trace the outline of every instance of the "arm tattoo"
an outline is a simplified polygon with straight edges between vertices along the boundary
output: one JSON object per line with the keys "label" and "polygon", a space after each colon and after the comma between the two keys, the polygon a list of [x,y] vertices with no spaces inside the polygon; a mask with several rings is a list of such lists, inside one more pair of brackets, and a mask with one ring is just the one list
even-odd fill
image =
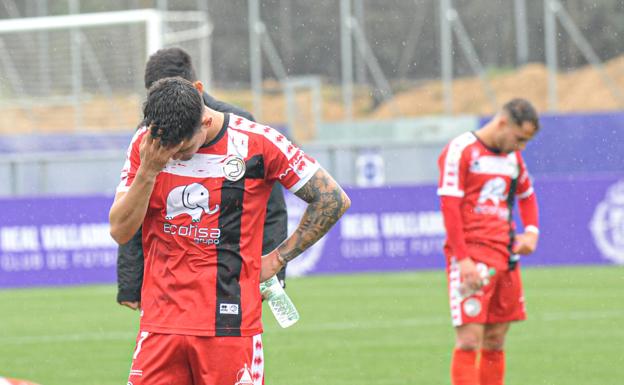
{"label": "arm tattoo", "polygon": [[309,204],[303,216],[299,225],[293,234],[278,248],[281,255],[286,261],[290,261],[299,255],[326,234],[350,206],[350,201],[347,195],[333,178],[324,169],[319,169],[308,182],[297,191],[296,195]]}

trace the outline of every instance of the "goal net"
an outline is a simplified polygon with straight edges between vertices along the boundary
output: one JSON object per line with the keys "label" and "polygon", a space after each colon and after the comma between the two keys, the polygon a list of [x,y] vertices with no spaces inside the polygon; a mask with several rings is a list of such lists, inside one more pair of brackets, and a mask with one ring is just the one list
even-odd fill
{"label": "goal net", "polygon": [[140,107],[145,95],[143,79],[144,68],[148,55],[165,46],[180,46],[191,54],[199,77],[206,82],[210,83],[210,40],[211,26],[204,12],[167,12],[145,9],[140,10],[15,19],[0,21],[0,133],[61,132],[130,129],[136,125],[140,117]]}

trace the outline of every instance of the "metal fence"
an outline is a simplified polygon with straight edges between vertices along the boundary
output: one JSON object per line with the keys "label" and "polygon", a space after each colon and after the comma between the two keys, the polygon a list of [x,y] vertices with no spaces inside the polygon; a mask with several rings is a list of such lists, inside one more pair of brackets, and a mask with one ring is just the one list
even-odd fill
{"label": "metal fence", "polygon": [[[5,197],[25,196],[78,195],[98,194],[113,195],[119,180],[120,171],[126,155],[124,150],[106,150],[82,152],[14,154],[0,156],[0,196]],[[358,158],[372,153],[384,160],[380,168],[372,171],[381,175],[381,180],[370,184],[382,183],[386,185],[429,183],[435,182],[437,176],[436,159],[443,145],[439,144],[416,145],[396,142],[377,145],[305,145],[302,149],[318,160],[342,185],[358,185],[358,175],[365,171],[358,168]]]}
{"label": "metal fence", "polygon": [[[375,96],[376,102],[391,101],[393,94],[422,79],[442,78],[443,83],[441,104],[446,115],[454,112],[452,81],[458,76],[477,75],[492,107],[501,102],[494,93],[487,71],[493,68],[516,68],[530,61],[547,63],[548,110],[557,110],[559,97],[556,72],[589,62],[598,72],[611,97],[624,106],[624,95],[610,74],[602,68],[601,61],[621,53],[620,24],[611,22],[624,14],[624,8],[615,1],[561,0],[486,2],[488,12],[479,14],[478,2],[443,0],[326,0],[232,0],[227,2],[211,0],[116,0],[105,2],[70,0],[3,0],[0,4],[0,21],[35,25],[38,29],[0,36],[0,132],[35,132],[50,122],[51,110],[68,109],[55,124],[50,125],[53,130],[128,128],[133,125],[143,93],[141,82],[147,36],[146,29],[137,24],[108,28],[69,27],[53,31],[43,28],[43,19],[84,12],[105,14],[109,11],[137,12],[153,8],[161,12],[165,22],[161,29],[163,44],[183,45],[191,52],[203,80],[209,82],[213,76],[220,85],[241,85],[252,90],[253,96],[249,105],[258,119],[264,121],[262,103],[269,79],[276,79],[283,90],[303,76],[317,76],[325,82],[341,84],[341,117],[347,120],[353,118],[356,108],[353,103],[354,85]],[[192,10],[208,22],[186,17],[187,22],[177,23],[165,15]],[[598,23],[591,16],[603,17],[607,13],[614,17]],[[289,106],[288,119],[296,122],[296,111]],[[481,28],[485,23],[489,26],[487,33]],[[18,123],[31,122],[22,128]]]}

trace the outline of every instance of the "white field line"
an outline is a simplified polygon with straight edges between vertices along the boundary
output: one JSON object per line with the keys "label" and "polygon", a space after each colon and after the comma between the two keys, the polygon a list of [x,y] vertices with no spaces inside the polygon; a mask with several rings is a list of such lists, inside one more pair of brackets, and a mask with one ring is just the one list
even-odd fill
{"label": "white field line", "polygon": [[[392,329],[404,327],[433,326],[444,324],[451,326],[449,317],[438,316],[440,317],[424,317],[395,320],[366,320],[354,322],[338,322],[307,324],[294,326],[293,332],[300,333],[310,333],[339,331],[359,329]],[[128,331],[112,331],[110,332],[65,334],[21,336],[12,336],[0,337],[0,345],[16,345],[50,343],[97,341],[124,341],[136,339],[136,333]],[[586,312],[555,312],[545,313],[540,316],[529,316],[529,321],[544,322],[574,321],[595,320],[624,317],[624,310],[615,309],[602,311]],[[280,330],[270,330],[270,334],[280,332]]]}
{"label": "white field line", "polygon": [[17,345],[28,344],[54,343],[65,342],[103,341],[125,340],[134,339],[137,333],[116,331],[114,332],[84,333],[50,335],[16,336],[0,337],[0,345],[7,344]]}

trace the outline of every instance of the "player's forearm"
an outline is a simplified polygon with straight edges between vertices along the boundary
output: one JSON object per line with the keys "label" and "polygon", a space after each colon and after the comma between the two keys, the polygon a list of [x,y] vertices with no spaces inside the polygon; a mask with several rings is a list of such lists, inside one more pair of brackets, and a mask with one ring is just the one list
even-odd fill
{"label": "player's forearm", "polygon": [[112,237],[118,244],[124,244],[128,242],[137,231],[143,222],[155,181],[157,176],[142,172],[140,168],[128,192],[118,197],[113,204],[109,213],[110,231]]}
{"label": "player's forearm", "polygon": [[461,210],[461,198],[446,196],[441,196],[441,209],[447,236],[447,240],[456,259],[461,260],[468,257],[468,253],[463,230],[463,226]]}
{"label": "player's forearm", "polygon": [[350,199],[334,179],[324,169],[319,169],[315,174],[296,194],[300,198],[309,203],[300,223],[292,235],[278,247],[279,254],[287,262],[295,258],[325,235],[351,205]]}
{"label": "player's forearm", "polygon": [[522,222],[525,229],[539,233],[539,212],[537,200],[535,192],[527,197],[518,201],[518,205]]}

